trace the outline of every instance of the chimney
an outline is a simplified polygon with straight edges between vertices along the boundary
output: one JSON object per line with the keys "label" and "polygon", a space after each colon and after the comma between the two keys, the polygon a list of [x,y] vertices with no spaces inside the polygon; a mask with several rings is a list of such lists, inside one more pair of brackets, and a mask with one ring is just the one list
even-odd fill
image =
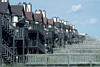
{"label": "chimney", "polygon": [[64,23],[64,20],[61,20],[61,23]]}
{"label": "chimney", "polygon": [[21,4],[23,5],[24,9],[25,12],[26,10],[26,3]]}
{"label": "chimney", "polygon": [[43,12],[40,10],[36,10],[35,13],[37,14],[41,14]]}
{"label": "chimney", "polygon": [[61,19],[59,17],[55,17],[53,18],[54,22],[61,22]]}
{"label": "chimney", "polygon": [[69,24],[67,20],[66,22],[65,20],[64,25],[68,25]]}
{"label": "chimney", "polygon": [[27,5],[24,1],[23,3],[19,3],[19,5],[22,5],[24,7],[24,11],[26,11],[26,7]]}
{"label": "chimney", "polygon": [[61,22],[60,23],[62,22],[60,18],[58,16],[57,18],[57,22]]}
{"label": "chimney", "polygon": [[46,11],[44,10],[42,11],[43,17],[44,18],[46,18]]}
{"label": "chimney", "polygon": [[65,20],[64,25],[67,25],[67,22]]}
{"label": "chimney", "polygon": [[27,3],[26,12],[32,12],[32,4],[30,2],[28,5]]}
{"label": "chimney", "polygon": [[75,29],[75,26],[72,26],[72,29]]}
{"label": "chimney", "polygon": [[38,14],[42,14],[44,19],[45,17],[46,19],[46,11],[45,10],[41,11],[43,10],[36,10],[35,13]]}
{"label": "chimney", "polygon": [[27,4],[26,2],[21,3],[23,4],[19,3],[19,5],[23,5],[25,13],[26,12],[32,12],[32,4],[31,3]]}
{"label": "chimney", "polygon": [[0,2],[8,2],[8,0],[1,0]]}
{"label": "chimney", "polygon": [[53,18],[54,22],[57,22],[57,18],[55,17]]}

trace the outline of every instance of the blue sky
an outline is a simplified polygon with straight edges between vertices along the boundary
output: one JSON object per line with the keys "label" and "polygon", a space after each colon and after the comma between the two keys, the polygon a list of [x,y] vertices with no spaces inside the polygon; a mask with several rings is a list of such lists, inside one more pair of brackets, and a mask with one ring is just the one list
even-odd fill
{"label": "blue sky", "polygon": [[20,2],[25,2],[30,3],[28,2],[32,3],[33,7],[32,10],[33,8],[33,12],[37,9],[46,10],[47,14],[47,17],[50,18],[57,16],[61,18],[62,19],[69,21],[71,24],[75,25],[75,26],[78,30],[78,31],[82,33],[86,33],[91,36],[94,37],[100,38],[100,29],[99,31],[100,25],[100,21],[99,23],[100,19],[100,0],[10,0],[10,4],[18,4]]}

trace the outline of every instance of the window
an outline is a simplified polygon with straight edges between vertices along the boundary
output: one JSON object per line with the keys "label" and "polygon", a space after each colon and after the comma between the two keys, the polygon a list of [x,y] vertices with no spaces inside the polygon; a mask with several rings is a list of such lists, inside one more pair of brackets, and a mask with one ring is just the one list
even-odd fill
{"label": "window", "polygon": [[18,17],[17,16],[13,16],[12,22],[13,22],[17,23],[18,21]]}

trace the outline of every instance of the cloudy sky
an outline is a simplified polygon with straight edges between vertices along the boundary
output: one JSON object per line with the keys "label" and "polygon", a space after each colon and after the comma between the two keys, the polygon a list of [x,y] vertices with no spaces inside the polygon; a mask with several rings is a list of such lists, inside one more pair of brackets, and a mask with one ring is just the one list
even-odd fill
{"label": "cloudy sky", "polygon": [[82,33],[86,33],[91,36],[94,37],[99,37],[100,39],[100,29],[99,31],[100,25],[100,21],[99,23],[100,19],[100,0],[10,0],[10,4],[18,4],[20,2],[25,2],[30,3],[28,2],[32,3],[33,7],[33,12],[37,9],[46,10],[47,14],[48,19],[49,18],[56,17],[54,16],[60,17],[60,18],[68,21],[72,24],[76,26],[75,27],[79,30],[78,31]]}

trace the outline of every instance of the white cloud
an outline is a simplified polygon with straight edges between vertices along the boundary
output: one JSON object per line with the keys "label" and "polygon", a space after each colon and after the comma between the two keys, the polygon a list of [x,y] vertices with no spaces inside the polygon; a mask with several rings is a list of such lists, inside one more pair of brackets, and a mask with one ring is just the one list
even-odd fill
{"label": "white cloud", "polygon": [[77,11],[82,8],[82,4],[77,4],[79,5],[72,5],[72,11],[76,12]]}
{"label": "white cloud", "polygon": [[72,14],[70,13],[75,12],[79,10],[83,7],[82,4],[77,4],[79,5],[74,5],[70,6],[73,7],[71,9],[66,11],[67,14]]}
{"label": "white cloud", "polygon": [[90,18],[89,21],[90,24],[94,24],[97,23],[97,19],[95,18]]}

